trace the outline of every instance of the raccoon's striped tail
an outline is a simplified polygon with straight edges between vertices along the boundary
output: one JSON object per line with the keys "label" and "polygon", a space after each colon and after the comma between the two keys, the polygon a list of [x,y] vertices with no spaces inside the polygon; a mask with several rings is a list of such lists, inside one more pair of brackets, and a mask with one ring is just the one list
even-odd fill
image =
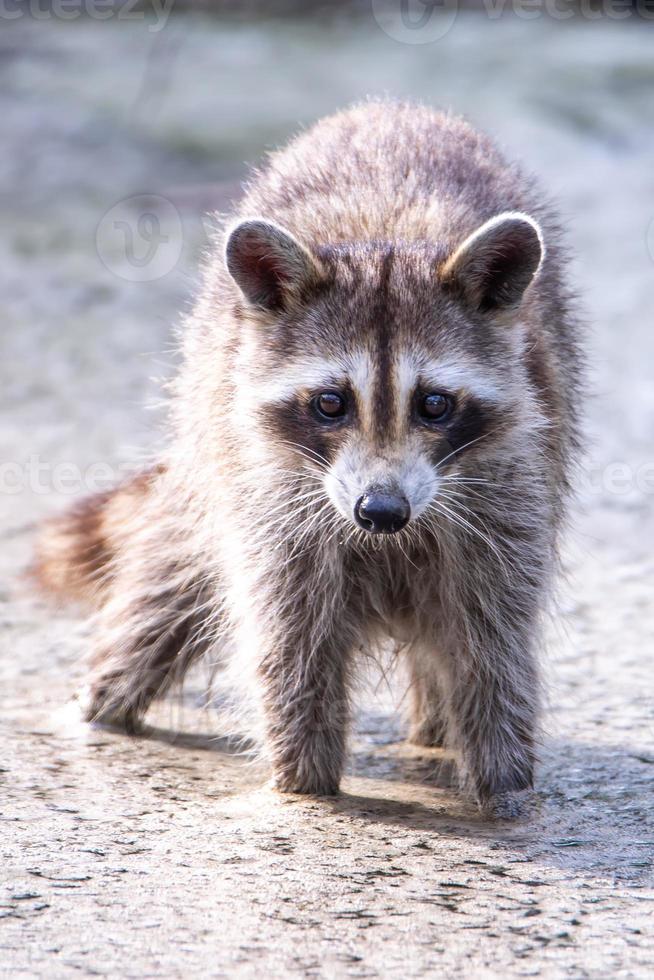
{"label": "raccoon's striped tail", "polygon": [[127,541],[148,501],[154,483],[164,471],[163,465],[156,465],[139,473],[127,481],[108,491],[89,496],[77,502],[66,512],[45,522],[38,539],[30,572],[32,578],[43,591],[63,602],[68,601],[99,604],[111,579],[115,557]]}

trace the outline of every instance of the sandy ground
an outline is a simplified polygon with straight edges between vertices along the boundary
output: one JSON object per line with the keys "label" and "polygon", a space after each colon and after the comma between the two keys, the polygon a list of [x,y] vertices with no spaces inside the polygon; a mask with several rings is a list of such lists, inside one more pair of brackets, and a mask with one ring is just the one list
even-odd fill
{"label": "sandy ground", "polygon": [[[0,975],[10,977],[288,976],[644,977],[653,975],[654,727],[651,640],[654,630],[653,299],[654,257],[654,72],[649,25],[626,22],[491,21],[461,14],[445,37],[431,45],[397,43],[370,18],[356,26],[230,26],[187,16],[153,35],[141,24],[17,20],[3,25],[3,84],[0,89],[2,209],[1,378],[0,608],[2,689]],[[547,670],[551,694],[534,805],[519,824],[486,824],[455,796],[437,753],[411,751],[402,741],[398,690],[382,685],[362,696],[357,733],[342,797],[323,801],[280,798],[265,787],[267,773],[220,741],[218,714],[201,708],[202,675],[190,684],[183,701],[167,702],[153,711],[150,738],[131,739],[74,725],[64,708],[81,676],[89,629],[70,615],[57,616],[21,586],[18,578],[29,557],[34,522],[109,475],[91,464],[130,465],[158,438],[153,376],[171,371],[170,330],[192,293],[198,254],[206,241],[202,213],[229,197],[229,183],[262,149],[323,112],[372,91],[412,95],[465,112],[543,175],[564,209],[578,257],[574,270],[588,314],[593,367],[588,446],[560,606],[550,638]],[[173,201],[171,246],[182,253],[170,272],[152,281],[135,282],[101,219],[118,201],[145,192]]]}

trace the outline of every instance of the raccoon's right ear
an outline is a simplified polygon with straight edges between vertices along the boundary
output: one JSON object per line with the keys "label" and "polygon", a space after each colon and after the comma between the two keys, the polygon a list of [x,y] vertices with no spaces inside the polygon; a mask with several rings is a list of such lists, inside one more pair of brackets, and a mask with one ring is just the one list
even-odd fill
{"label": "raccoon's right ear", "polygon": [[228,271],[249,303],[270,312],[280,312],[301,304],[326,276],[317,259],[287,231],[281,227],[262,219],[249,219],[239,223],[228,234],[225,249],[225,259]]}
{"label": "raccoon's right ear", "polygon": [[482,312],[517,309],[526,290],[539,270],[545,254],[543,236],[539,225],[529,216],[520,212],[505,212],[485,222],[467,238],[446,261],[440,271],[441,283],[451,291],[457,292],[467,304]]}

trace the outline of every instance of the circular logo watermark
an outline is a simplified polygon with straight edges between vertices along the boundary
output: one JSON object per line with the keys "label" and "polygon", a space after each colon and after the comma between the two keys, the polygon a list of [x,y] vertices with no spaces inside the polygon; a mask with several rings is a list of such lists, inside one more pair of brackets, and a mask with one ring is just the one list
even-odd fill
{"label": "circular logo watermark", "polygon": [[133,282],[148,282],[162,278],[174,269],[180,258],[183,245],[183,230],[181,218],[175,206],[166,198],[156,195],[143,194],[127,198],[114,205],[102,218],[96,232],[96,249],[99,257],[108,270],[120,278]]}
{"label": "circular logo watermark", "polygon": [[647,229],[646,240],[648,252],[651,260],[654,264],[654,217],[650,221]]}
{"label": "circular logo watermark", "polygon": [[409,44],[429,44],[442,39],[452,28],[458,13],[458,0],[372,0],[373,15],[380,28],[390,37],[399,42]]}

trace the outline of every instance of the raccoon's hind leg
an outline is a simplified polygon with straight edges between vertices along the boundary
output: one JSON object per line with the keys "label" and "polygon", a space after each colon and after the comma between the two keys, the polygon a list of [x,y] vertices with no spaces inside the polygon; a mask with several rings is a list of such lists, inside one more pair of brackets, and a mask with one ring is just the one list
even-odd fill
{"label": "raccoon's hind leg", "polygon": [[174,681],[181,680],[191,665],[213,642],[217,628],[216,618],[218,605],[209,577],[187,551],[175,523],[160,504],[143,514],[138,526],[115,557],[109,588],[99,612],[95,634],[97,638],[88,685],[83,698],[83,709],[87,720],[114,724],[133,731],[154,698],[165,693]]}
{"label": "raccoon's hind leg", "polygon": [[210,644],[214,633],[210,613],[210,596],[202,582],[188,577],[188,572],[171,562],[160,562],[152,565],[140,558],[135,558],[116,576],[112,593],[100,614],[98,638],[88,685],[81,697],[85,720],[115,725],[131,732],[136,731],[142,718],[153,700],[164,693],[175,681],[180,680]]}
{"label": "raccoon's hind leg", "polygon": [[435,651],[425,647],[410,647],[406,653],[410,683],[410,723],[408,739],[413,744],[428,747],[442,747],[445,743],[447,728],[442,679],[439,675],[439,665]]}

